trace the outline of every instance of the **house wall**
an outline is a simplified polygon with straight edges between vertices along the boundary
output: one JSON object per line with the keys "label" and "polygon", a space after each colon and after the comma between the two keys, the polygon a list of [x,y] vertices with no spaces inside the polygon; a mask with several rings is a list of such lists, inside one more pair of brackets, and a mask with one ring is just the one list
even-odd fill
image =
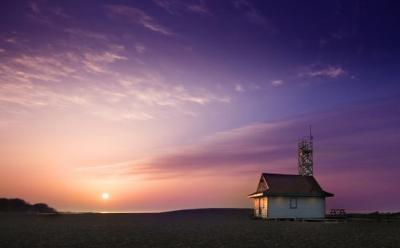
{"label": "house wall", "polygon": [[264,197],[260,198],[260,204],[261,216],[259,217],[266,218],[268,217],[268,199],[267,197]]}
{"label": "house wall", "polygon": [[[267,213],[268,218],[325,218],[325,198],[321,197],[268,197],[268,215]],[[297,208],[291,208],[290,201],[291,198],[297,198]]]}

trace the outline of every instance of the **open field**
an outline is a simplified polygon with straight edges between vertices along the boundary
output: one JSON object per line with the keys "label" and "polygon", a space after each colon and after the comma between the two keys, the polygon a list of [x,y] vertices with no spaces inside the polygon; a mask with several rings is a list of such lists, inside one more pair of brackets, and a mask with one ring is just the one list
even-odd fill
{"label": "open field", "polygon": [[188,211],[157,214],[77,214],[48,216],[44,215],[0,215],[0,247],[99,247],[298,247],[400,247],[400,222],[385,223],[385,222],[320,223],[310,222],[270,222],[249,219],[249,210],[206,210],[202,211]]}

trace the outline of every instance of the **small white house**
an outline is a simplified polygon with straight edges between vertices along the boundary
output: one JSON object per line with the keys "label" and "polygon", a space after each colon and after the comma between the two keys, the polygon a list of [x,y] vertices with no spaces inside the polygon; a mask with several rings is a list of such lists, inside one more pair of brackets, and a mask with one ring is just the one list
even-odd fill
{"label": "small white house", "polygon": [[249,198],[253,199],[254,203],[254,213],[255,217],[272,219],[277,218],[325,218],[325,197],[333,197],[333,194],[324,191],[313,176],[301,175],[273,174],[267,173],[263,173],[258,184],[257,191],[249,195]]}

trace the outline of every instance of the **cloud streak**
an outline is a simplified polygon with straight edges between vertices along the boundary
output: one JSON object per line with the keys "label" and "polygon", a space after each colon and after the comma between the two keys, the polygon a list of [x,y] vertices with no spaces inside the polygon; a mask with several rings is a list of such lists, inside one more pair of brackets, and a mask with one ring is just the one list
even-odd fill
{"label": "cloud streak", "polygon": [[44,4],[42,4],[38,1],[30,1],[28,5],[30,12],[28,15],[31,19],[37,22],[51,26],[53,26],[55,21],[58,19],[70,19],[71,17],[70,15],[66,14],[62,8],[55,6],[48,6]]}
{"label": "cloud streak", "polygon": [[171,0],[154,0],[154,3],[158,6],[162,8],[170,14],[173,15],[179,15],[183,13],[181,12],[190,12],[203,15],[210,15],[211,13],[203,0],[195,1],[191,1]]}
{"label": "cloud streak", "polygon": [[[123,72],[109,68],[115,64],[129,62],[129,58],[121,53],[125,50],[120,48],[116,49],[101,50],[83,49],[79,53],[72,50],[63,52],[54,53],[47,56],[30,54],[24,54],[6,57],[0,61],[0,102],[5,105],[12,106],[20,110],[27,109],[37,109],[50,108],[65,109],[78,108],[78,113],[89,113],[95,116],[111,121],[142,121],[167,118],[172,113],[193,116],[197,115],[190,109],[194,106],[203,106],[213,103],[230,103],[230,97],[220,96],[202,88],[188,88],[181,84],[167,81],[162,75],[147,71],[139,71],[134,74]],[[11,113],[5,109],[0,109],[0,113]]]}
{"label": "cloud streak", "polygon": [[269,19],[259,12],[252,2],[251,2],[247,0],[237,0],[233,1],[233,6],[238,10],[242,12],[246,20],[251,23],[258,25],[262,27],[272,34],[276,33],[276,28],[271,22]]}
{"label": "cloud streak", "polygon": [[174,35],[169,29],[158,23],[157,23],[155,19],[140,9],[123,5],[106,5],[106,8],[110,17],[118,17],[123,18],[129,22],[138,24],[147,29],[161,34],[169,36]]}
{"label": "cloud streak", "polygon": [[271,85],[275,87],[277,87],[283,85],[285,82],[282,80],[273,80],[272,82],[271,80]]}
{"label": "cloud streak", "polygon": [[317,66],[313,66],[305,67],[301,73],[297,74],[301,77],[310,77],[312,78],[317,77],[326,77],[334,79],[337,78],[345,76],[347,74],[346,70],[339,66],[336,66],[330,65],[325,67]]}

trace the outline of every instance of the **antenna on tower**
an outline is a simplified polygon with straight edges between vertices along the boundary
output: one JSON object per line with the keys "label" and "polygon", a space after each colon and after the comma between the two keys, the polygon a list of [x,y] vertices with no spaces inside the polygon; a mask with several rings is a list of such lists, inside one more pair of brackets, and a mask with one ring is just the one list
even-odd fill
{"label": "antenna on tower", "polygon": [[298,144],[298,167],[299,175],[306,176],[312,176],[313,174],[313,138],[311,130],[311,124],[309,127],[309,137],[305,137],[300,140]]}

